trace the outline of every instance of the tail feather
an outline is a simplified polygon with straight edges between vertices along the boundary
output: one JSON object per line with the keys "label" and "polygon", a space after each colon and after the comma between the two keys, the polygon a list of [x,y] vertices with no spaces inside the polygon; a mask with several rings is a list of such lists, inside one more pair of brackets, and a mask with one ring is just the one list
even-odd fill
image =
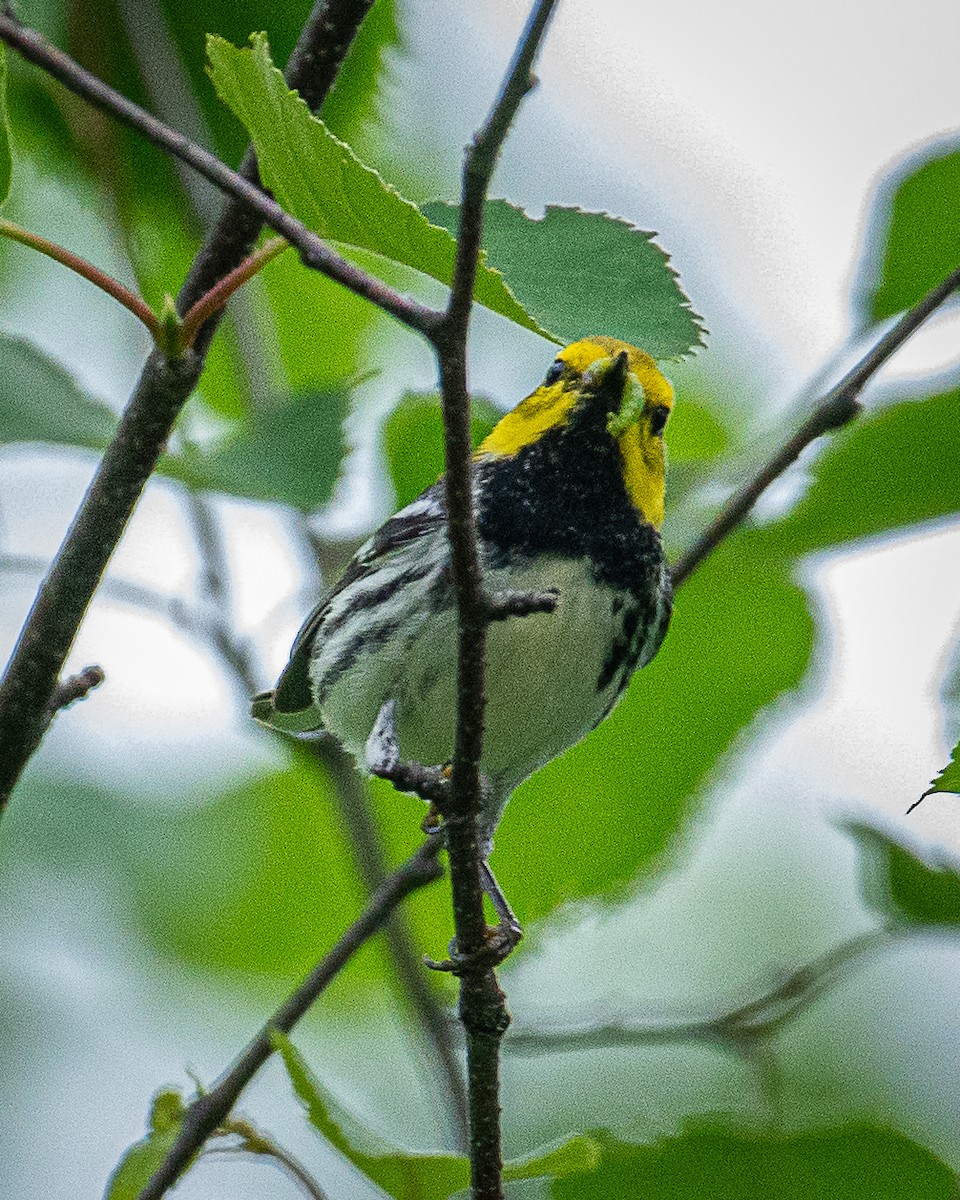
{"label": "tail feather", "polygon": [[289,733],[301,733],[317,731],[323,728],[319,712],[313,705],[294,711],[283,711],[276,707],[274,691],[264,691],[251,698],[251,716],[260,723],[274,729]]}

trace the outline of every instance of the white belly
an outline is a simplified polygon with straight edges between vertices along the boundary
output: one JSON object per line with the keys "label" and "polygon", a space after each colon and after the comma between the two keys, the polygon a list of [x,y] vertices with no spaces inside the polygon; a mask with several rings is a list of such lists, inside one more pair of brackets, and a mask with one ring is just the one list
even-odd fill
{"label": "white belly", "polygon": [[[557,558],[524,572],[489,571],[484,578],[489,591],[559,589],[556,611],[493,623],[488,630],[486,732],[482,768],[492,787],[491,808],[499,809],[515,787],[536,769],[564,751],[590,731],[616,698],[617,680],[597,691],[618,617],[612,611],[618,592],[588,582],[586,562]],[[389,637],[363,657],[330,688],[321,707],[324,723],[362,763],[365,742],[382,704],[391,698],[397,702],[396,719],[401,757],[428,765],[447,762],[452,758],[456,699],[456,619],[452,609],[413,624],[404,621],[405,635]],[[323,676],[323,650],[314,665],[317,676]]]}

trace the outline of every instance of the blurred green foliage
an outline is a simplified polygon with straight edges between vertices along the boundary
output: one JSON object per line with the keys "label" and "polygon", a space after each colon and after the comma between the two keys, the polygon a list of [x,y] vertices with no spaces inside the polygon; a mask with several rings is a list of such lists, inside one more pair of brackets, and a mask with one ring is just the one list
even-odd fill
{"label": "blurred green foliage", "polygon": [[[384,422],[383,439],[389,474],[398,508],[406,506],[442,475],[444,459],[443,426],[438,393],[406,393],[397,403]],[[480,397],[473,397],[471,413],[472,442],[475,449],[497,423],[500,413],[490,402]]]}
{"label": "blurred green foliage", "polygon": [[876,220],[882,228],[880,265],[863,290],[861,305],[868,320],[877,321],[890,317],[912,306],[960,265],[960,229],[956,220],[957,197],[960,192],[960,153],[953,144],[948,144],[914,157],[885,184]]}
{"label": "blurred green foliage", "polygon": [[870,826],[854,825],[852,831],[859,842],[864,860],[863,868],[865,893],[879,912],[890,921],[930,927],[942,926],[960,928],[960,863],[945,857],[924,861],[916,852],[889,834]]}
{"label": "blurred green foliage", "polygon": [[[397,1200],[445,1200],[469,1187],[470,1165],[467,1156],[414,1154],[389,1145],[339,1105],[314,1076],[294,1044],[280,1033],[274,1032],[274,1043],[282,1057],[297,1095],[315,1129],[387,1195]],[[548,1176],[557,1179],[593,1170],[599,1157],[596,1140],[579,1134],[558,1145],[542,1149],[520,1159],[504,1161],[504,1179],[510,1181]]]}
{"label": "blurred green foliage", "polygon": [[892,1131],[852,1126],[843,1131],[767,1137],[720,1130],[692,1129],[682,1137],[652,1147],[607,1143],[600,1168],[589,1178],[556,1181],[550,1191],[555,1200],[620,1200],[628,1196],[642,1196],[647,1200],[770,1200],[907,1200],[907,1196],[936,1200],[953,1196],[956,1183],[953,1173],[931,1153]]}

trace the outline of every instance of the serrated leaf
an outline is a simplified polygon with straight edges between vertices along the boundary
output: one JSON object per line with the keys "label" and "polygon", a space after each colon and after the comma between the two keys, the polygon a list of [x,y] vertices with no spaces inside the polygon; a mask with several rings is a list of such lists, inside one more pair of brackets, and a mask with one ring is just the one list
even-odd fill
{"label": "serrated leaf", "polygon": [[[429,223],[420,210],[367,166],[313,114],[295,92],[291,92],[271,59],[266,34],[251,34],[249,49],[241,49],[214,35],[208,37],[209,72],[220,97],[246,127],[256,148],[262,177],[283,207],[320,236],[338,245],[369,251],[393,262],[416,269],[447,285],[451,282],[456,244],[447,231]],[[497,272],[480,263],[474,296],[481,304],[527,328],[550,337],[523,309]]]}
{"label": "serrated leaf", "polygon": [[[426,1154],[399,1150],[361,1124],[354,1116],[343,1108],[317,1080],[290,1039],[274,1030],[271,1036],[274,1047],[281,1055],[298,1098],[303,1105],[313,1126],[341,1153],[390,1196],[398,1200],[443,1200],[470,1186],[470,1163],[464,1155]],[[600,1151],[596,1140],[586,1135],[578,1135],[504,1164],[504,1179],[515,1180],[547,1176],[558,1178],[591,1170],[599,1160]]]}
{"label": "serrated leaf", "polygon": [[[435,392],[421,393],[407,392],[402,397],[384,423],[384,448],[398,507],[406,505],[437,480],[444,470],[444,435],[439,397]],[[502,414],[489,401],[476,396],[471,402],[471,434],[474,447],[490,432]]]}
{"label": "serrated leaf", "polygon": [[633,1145],[608,1137],[603,1140],[603,1161],[590,1176],[552,1184],[553,1200],[623,1200],[638,1197],[648,1200],[841,1200],[949,1200],[956,1195],[956,1174],[927,1149],[891,1130],[860,1125],[791,1135],[759,1134],[720,1129],[692,1128],[682,1136],[649,1145]]}
{"label": "serrated leaf", "polygon": [[0,43],[0,205],[9,197],[12,179],[12,158],[9,116],[7,102],[7,70],[4,45]]}
{"label": "serrated leaf", "polygon": [[945,152],[942,147],[918,166],[913,163],[882,191],[879,204],[883,210],[878,219],[885,235],[874,278],[867,281],[861,301],[866,319],[875,321],[887,318],[912,306],[960,265],[960,224],[956,219],[960,203],[960,151],[955,146]]}
{"label": "serrated leaf", "polygon": [[[547,206],[544,217],[536,220],[505,200],[489,200],[485,208],[483,242],[490,260],[503,274],[513,293],[540,324],[552,330],[566,343],[595,333],[616,337],[644,349],[657,360],[684,356],[703,344],[704,325],[681,289],[667,254],[651,239],[655,236],[609,214],[585,212],[576,208]],[[457,234],[459,207],[435,201],[421,207],[429,219]]]}
{"label": "serrated leaf", "polygon": [[951,754],[951,760],[932,782],[930,787],[924,795],[942,792],[960,794],[960,742],[954,748]]}
{"label": "serrated leaf", "polygon": [[849,828],[862,850],[862,889],[868,902],[885,917],[920,925],[960,927],[960,864],[942,852],[933,852],[926,862],[912,849],[886,832],[864,824],[852,824]]}
{"label": "serrated leaf", "polygon": [[189,449],[162,461],[160,470],[194,488],[219,491],[235,496],[286,504],[307,513],[329,502],[345,450],[341,419],[345,398],[340,394],[306,393],[272,408],[257,410],[250,422],[212,454]]}
{"label": "serrated leaf", "polygon": [[0,443],[30,442],[68,445],[102,450],[113,434],[117,418],[106,405],[88,396],[65,369],[28,341],[0,334]]}

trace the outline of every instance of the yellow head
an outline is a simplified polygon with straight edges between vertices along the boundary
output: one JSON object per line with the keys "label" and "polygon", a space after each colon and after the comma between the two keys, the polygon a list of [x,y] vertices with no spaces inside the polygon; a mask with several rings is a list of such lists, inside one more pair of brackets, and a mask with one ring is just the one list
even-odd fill
{"label": "yellow head", "polygon": [[662,434],[674,400],[673,389],[648,354],[626,343],[598,335],[571,344],[558,355],[541,386],[504,417],[480,446],[477,455],[510,456],[541,438],[550,429],[567,424],[578,406],[605,403],[608,413],[607,430],[619,445],[627,494],[644,519],[659,528],[664,517],[665,457]]}

